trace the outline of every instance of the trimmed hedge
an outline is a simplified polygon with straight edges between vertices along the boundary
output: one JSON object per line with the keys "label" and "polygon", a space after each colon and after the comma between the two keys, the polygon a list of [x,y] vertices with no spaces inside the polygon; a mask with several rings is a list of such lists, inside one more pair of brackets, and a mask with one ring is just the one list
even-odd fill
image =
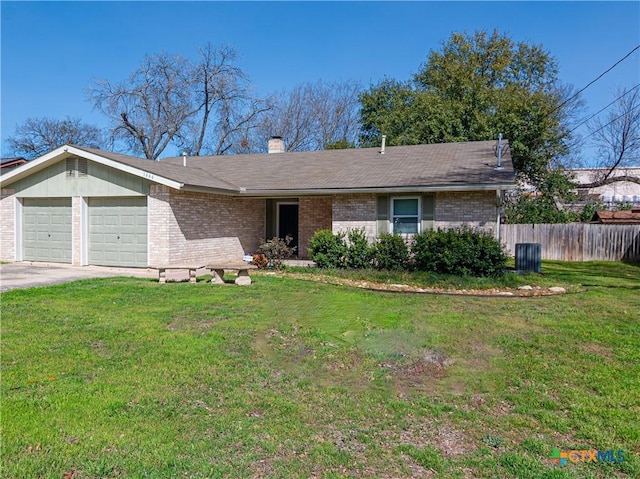
{"label": "trimmed hedge", "polygon": [[359,269],[367,268],[371,266],[372,256],[373,251],[367,240],[364,228],[350,229],[347,234],[348,242],[346,260],[346,266],[350,268]]}
{"label": "trimmed hedge", "polygon": [[319,268],[333,268],[344,267],[346,263],[347,251],[347,246],[344,240],[345,233],[333,234],[331,230],[326,229],[317,231],[309,241],[309,246],[308,251],[310,259],[314,261]]}
{"label": "trimmed hedge", "polygon": [[492,234],[466,227],[443,230],[439,229],[414,235],[409,249],[404,237],[398,234],[382,233],[374,245],[369,246],[364,229],[350,230],[347,234],[343,233],[333,234],[331,230],[323,230],[316,232],[309,242],[309,256],[321,268],[346,268],[362,269],[373,267],[382,270],[407,270],[411,268],[418,270],[460,276],[497,277],[503,274],[506,266],[507,255],[503,247]]}
{"label": "trimmed hedge", "polygon": [[409,268],[409,251],[407,246],[403,237],[397,234],[382,233],[375,244],[372,248],[373,263],[377,269],[384,270],[404,270]]}
{"label": "trimmed hedge", "polygon": [[467,227],[442,230],[441,229],[425,232],[415,235],[412,246],[412,251],[415,268],[419,270],[461,276],[495,277],[503,274],[506,266],[507,255],[503,247],[492,234]]}

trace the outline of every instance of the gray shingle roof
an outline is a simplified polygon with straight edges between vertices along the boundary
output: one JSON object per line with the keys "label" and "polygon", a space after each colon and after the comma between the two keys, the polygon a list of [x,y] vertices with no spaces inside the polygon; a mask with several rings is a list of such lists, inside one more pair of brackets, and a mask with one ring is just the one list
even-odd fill
{"label": "gray shingle roof", "polygon": [[423,145],[387,147],[383,155],[378,148],[370,148],[289,153],[187,157],[187,167],[183,166],[183,157],[167,158],[156,162],[104,151],[86,148],[81,149],[181,183],[186,187],[203,188],[260,194],[279,192],[284,194],[308,191],[316,192],[342,190],[353,191],[389,189],[491,189],[512,187],[514,183],[514,172],[508,149],[503,156],[503,170],[496,171],[495,141],[480,141]]}
{"label": "gray shingle roof", "polygon": [[[322,190],[359,190],[389,188],[492,188],[514,186],[514,171],[508,151],[503,155],[503,170],[496,171],[495,141],[483,141],[424,145],[388,147],[383,155],[378,148],[314,151],[310,152],[200,157],[187,158],[188,169],[196,169],[218,179],[246,189],[247,192]],[[181,157],[163,159],[159,163],[183,169]]]}
{"label": "gray shingle roof", "polygon": [[97,149],[81,147],[75,147],[81,150],[92,153],[141,170],[190,186],[223,190],[239,191],[239,187],[210,174],[208,171],[193,167],[185,168],[182,165],[182,158],[179,164],[168,162],[153,161],[122,154]]}

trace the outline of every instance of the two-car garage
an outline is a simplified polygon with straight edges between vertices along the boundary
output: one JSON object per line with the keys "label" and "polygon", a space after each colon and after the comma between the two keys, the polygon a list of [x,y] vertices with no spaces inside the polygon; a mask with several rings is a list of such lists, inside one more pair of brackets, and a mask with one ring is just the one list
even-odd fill
{"label": "two-car garage", "polygon": [[[146,197],[106,197],[85,199],[86,208],[82,209],[83,213],[76,215],[80,218],[77,230],[81,238],[80,242],[85,264],[112,266],[147,266],[147,208]],[[24,198],[22,202],[23,246],[23,260],[71,263],[73,252],[73,219],[71,198]]]}

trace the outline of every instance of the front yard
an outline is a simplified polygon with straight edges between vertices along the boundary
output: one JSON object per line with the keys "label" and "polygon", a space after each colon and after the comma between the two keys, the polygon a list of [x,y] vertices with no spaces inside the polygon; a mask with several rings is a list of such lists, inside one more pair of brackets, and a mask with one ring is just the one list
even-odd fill
{"label": "front yard", "polygon": [[[571,294],[525,298],[385,293],[259,273],[251,287],[219,286],[204,282],[161,285],[154,281],[122,278],[92,280],[2,294],[2,478],[346,477],[387,478],[595,478],[640,477],[640,267],[618,263],[567,264],[543,263],[544,276],[514,279],[515,283],[565,286]],[[624,462],[567,462],[562,468],[551,460],[555,448],[562,452],[576,450],[623,451]]]}

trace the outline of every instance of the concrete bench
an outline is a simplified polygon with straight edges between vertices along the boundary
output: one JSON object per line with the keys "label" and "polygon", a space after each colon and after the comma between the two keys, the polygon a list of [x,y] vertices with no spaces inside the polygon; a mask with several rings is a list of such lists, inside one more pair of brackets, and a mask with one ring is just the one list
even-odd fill
{"label": "concrete bench", "polygon": [[159,283],[164,284],[167,282],[166,277],[166,272],[169,270],[188,270],[189,274],[189,282],[196,283],[196,271],[205,267],[202,265],[171,265],[169,266],[156,266],[155,269],[158,269],[159,275]]}
{"label": "concrete bench", "polygon": [[224,278],[225,270],[230,271],[237,271],[238,274],[235,280],[235,284],[240,285],[250,285],[252,281],[249,274],[249,270],[257,269],[257,266],[245,263],[231,264],[216,263],[205,266],[211,270],[212,277],[211,282],[217,284],[224,284]]}

